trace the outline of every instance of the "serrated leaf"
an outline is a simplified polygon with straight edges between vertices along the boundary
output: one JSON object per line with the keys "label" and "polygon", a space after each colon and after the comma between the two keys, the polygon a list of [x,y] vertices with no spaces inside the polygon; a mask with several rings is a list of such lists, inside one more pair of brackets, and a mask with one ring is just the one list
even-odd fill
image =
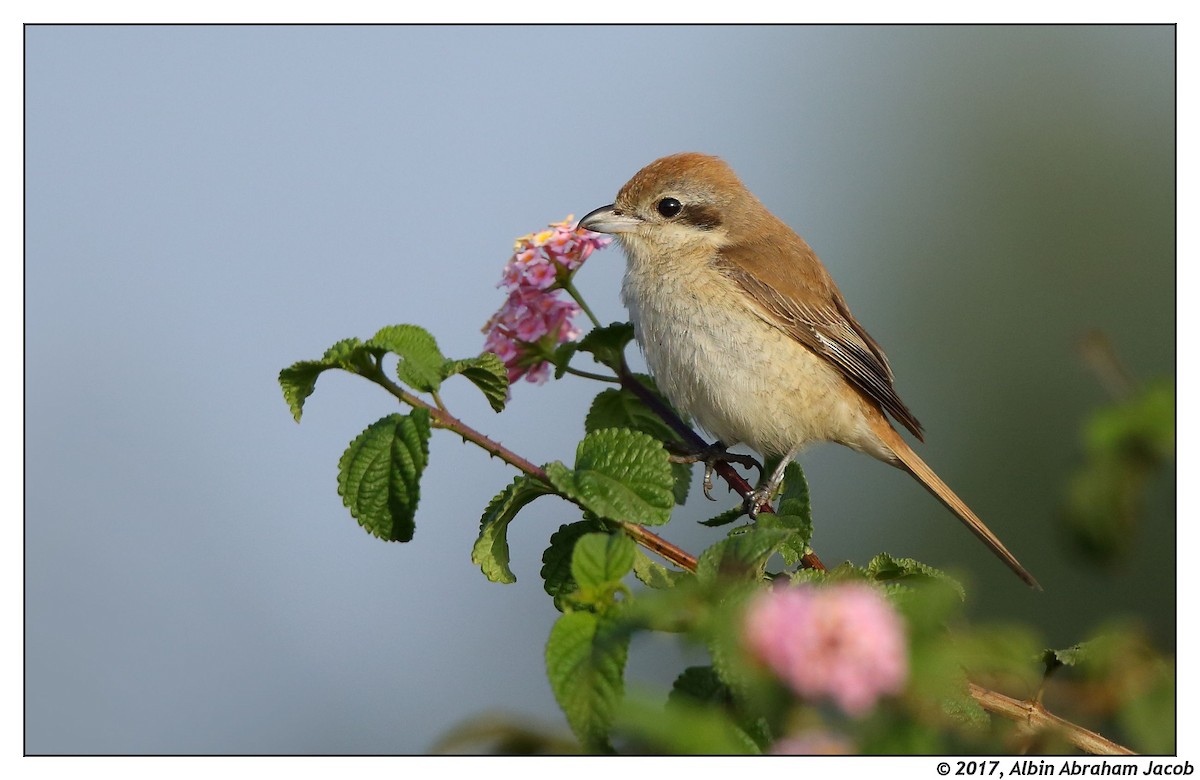
{"label": "serrated leaf", "polygon": [[408,415],[393,414],[379,420],[370,426],[351,443],[339,461],[338,490],[350,512],[364,529],[380,539],[405,542],[411,540],[415,529],[414,519],[419,497],[419,480],[428,461],[429,415],[424,409],[416,409]]}
{"label": "serrated leaf", "polygon": [[490,501],[482,516],[479,536],[473,548],[471,557],[489,580],[499,583],[515,583],[517,579],[509,567],[509,550],[506,535],[508,525],[520,510],[535,499],[552,491],[544,484],[527,476],[522,475],[515,478],[513,482]]}
{"label": "serrated leaf", "polygon": [[352,372],[359,373],[372,367],[370,359],[373,351],[358,339],[353,337],[339,341],[326,350],[321,360],[331,367],[338,367]]}
{"label": "serrated leaf", "polygon": [[305,400],[313,393],[318,376],[327,369],[340,368],[356,373],[362,373],[371,367],[370,353],[358,339],[350,338],[338,342],[326,350],[321,360],[300,361],[280,371],[278,379],[284,395],[295,420],[300,421]]}
{"label": "serrated leaf", "polygon": [[642,403],[638,397],[624,388],[609,388],[599,393],[594,399],[585,418],[585,432],[589,433],[606,428],[625,428],[642,431],[661,441],[675,441],[679,438],[664,421]]}
{"label": "serrated leaf", "polygon": [[680,578],[687,576],[684,572],[670,570],[652,560],[641,550],[637,548],[633,569],[636,578],[648,587],[661,590],[673,587]]}
{"label": "serrated leaf", "polygon": [[668,698],[668,706],[683,701],[698,703],[718,703],[723,704],[730,701],[730,690],[721,680],[712,666],[693,666],[686,669],[676,678]]}
{"label": "serrated leaf", "polygon": [[319,374],[331,367],[322,361],[300,361],[280,371],[278,379],[284,395],[295,420],[299,422],[301,418],[305,400],[313,393]]}
{"label": "serrated leaf", "polygon": [[615,371],[619,372],[623,361],[624,348],[634,337],[633,327],[628,321],[592,329],[578,344],[577,351],[590,353],[597,362],[607,366]]}
{"label": "serrated leaf", "polygon": [[459,360],[448,360],[443,366],[441,374],[446,378],[459,373],[481,390],[494,411],[499,412],[503,410],[508,400],[509,386],[507,371],[502,360],[495,353],[485,352],[477,357]]}
{"label": "serrated leaf", "polygon": [[545,470],[555,488],[596,515],[612,520],[647,525],[666,524],[674,505],[673,478],[667,454],[659,442],[646,434],[625,429],[602,429],[588,434],[578,446],[574,471],[557,462],[547,464]]}
{"label": "serrated leaf", "polygon": [[961,600],[966,601],[965,589],[958,581],[940,570],[910,558],[895,558],[887,553],[880,553],[869,562],[866,568],[869,579],[888,584],[916,580],[936,581],[951,587]]}
{"label": "serrated leaf", "polygon": [[565,608],[567,596],[575,591],[577,587],[571,573],[571,564],[574,547],[578,539],[584,535],[600,529],[599,522],[589,519],[561,526],[550,538],[550,545],[543,553],[540,573],[545,591],[553,598],[555,607],[561,611]]}
{"label": "serrated leaf", "polygon": [[448,362],[439,349],[433,336],[423,328],[413,325],[404,324],[384,327],[367,342],[367,347],[392,353],[399,358],[396,368],[396,374],[401,381],[419,391],[430,392],[438,390],[445,375],[443,371]]}
{"label": "serrated leaf", "polygon": [[572,730],[587,750],[596,752],[608,749],[608,736],[614,712],[624,693],[624,672],[630,635],[616,629],[613,622],[591,612],[568,612],[559,618],[552,629],[546,647],[546,669],[551,688]]}
{"label": "serrated leaf", "polygon": [[767,561],[791,535],[791,531],[784,529],[772,529],[750,526],[747,531],[716,543],[703,552],[698,560],[696,576],[699,581],[712,582],[718,579],[734,579],[757,580],[763,577]]}
{"label": "serrated leaf", "polygon": [[710,519],[698,522],[702,525],[710,527],[719,527],[730,524],[746,514],[746,509],[740,505],[722,512]]}
{"label": "serrated leaf", "polygon": [[[593,401],[585,418],[585,433],[610,428],[625,428],[644,432],[663,442],[674,442],[680,439],[670,427],[656,414],[642,403],[638,397],[624,388],[610,388],[599,393]],[[691,482],[691,470],[687,464],[671,463],[674,480],[673,490],[676,505],[686,504]]]}
{"label": "serrated leaf", "polygon": [[572,577],[580,588],[592,588],[597,589],[616,584],[633,568],[636,551],[636,543],[623,533],[590,533],[577,540],[572,553],[571,570]]}
{"label": "serrated leaf", "polygon": [[800,466],[793,462],[787,465],[782,489],[775,515],[765,513],[758,516],[757,523],[760,527],[785,529],[792,532],[778,550],[786,565],[791,566],[797,564],[810,548],[813,527],[807,482]]}

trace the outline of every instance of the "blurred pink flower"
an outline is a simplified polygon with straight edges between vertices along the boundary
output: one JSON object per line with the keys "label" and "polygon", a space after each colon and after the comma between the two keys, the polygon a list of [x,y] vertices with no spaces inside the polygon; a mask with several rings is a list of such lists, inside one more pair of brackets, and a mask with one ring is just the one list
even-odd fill
{"label": "blurred pink flower", "polygon": [[854,755],[854,747],[846,737],[836,733],[820,730],[810,730],[796,734],[787,736],[778,740],[771,746],[769,753],[774,755]]}
{"label": "blurred pink flower", "polygon": [[520,237],[514,243],[513,254],[504,268],[499,286],[510,290],[506,302],[485,325],[485,350],[497,354],[505,364],[511,383],[524,376],[529,382],[544,383],[550,375],[550,367],[544,358],[560,344],[579,338],[581,332],[571,319],[581,311],[575,302],[559,297],[561,286],[592,252],[611,244],[612,238],[573,227],[573,214],[563,221],[549,225],[547,229]]}
{"label": "blurred pink flower", "polygon": [[751,602],[745,618],[743,638],[748,649],[803,698],[830,698],[849,715],[860,716],[868,712],[881,696],[901,692],[908,674],[907,645],[903,621],[877,589],[865,584],[851,583],[838,585],[789,587],[766,590]]}

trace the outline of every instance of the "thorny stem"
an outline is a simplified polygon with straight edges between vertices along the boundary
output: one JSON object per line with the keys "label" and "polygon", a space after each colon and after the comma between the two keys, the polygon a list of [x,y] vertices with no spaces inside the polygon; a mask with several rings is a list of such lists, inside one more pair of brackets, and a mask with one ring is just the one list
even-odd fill
{"label": "thorny stem", "polygon": [[[367,377],[383,387],[399,400],[415,408],[425,409],[430,415],[432,427],[444,429],[454,432],[466,441],[477,445],[490,455],[498,458],[528,475],[546,484],[551,484],[549,477],[543,469],[496,441],[469,426],[443,408],[431,405],[389,379],[377,363],[375,372]],[[623,530],[639,544],[679,567],[694,573],[698,564],[696,558],[680,548],[642,527],[632,523],[621,523]]]}

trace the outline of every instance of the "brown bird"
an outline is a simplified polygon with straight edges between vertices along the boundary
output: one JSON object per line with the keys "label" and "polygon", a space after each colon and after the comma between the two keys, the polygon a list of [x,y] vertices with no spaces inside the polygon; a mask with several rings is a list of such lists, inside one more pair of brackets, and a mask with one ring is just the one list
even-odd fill
{"label": "brown bird", "polygon": [[594,210],[579,221],[579,228],[616,235],[628,258],[621,296],[629,311],[637,340],[661,391],[724,445],[745,444],[765,456],[784,456],[768,483],[747,499],[752,516],[777,487],[787,463],[807,445],[821,441],[837,442],[909,472],[1031,587],[1041,586],[962,500],[917,455],[889,422],[888,414],[923,442],[921,425],[896,393],[892,369],[881,347],[855,319],[841,293],[810,245],[758,201],[723,160],[702,154],[686,153],[665,157],[646,166],[621,188],[614,203]]}

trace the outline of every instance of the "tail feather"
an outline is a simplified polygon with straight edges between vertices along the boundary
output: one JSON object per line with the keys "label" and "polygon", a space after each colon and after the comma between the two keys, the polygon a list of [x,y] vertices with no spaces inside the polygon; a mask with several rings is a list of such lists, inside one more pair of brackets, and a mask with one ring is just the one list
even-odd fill
{"label": "tail feather", "polygon": [[900,461],[900,465],[914,477],[935,497],[961,520],[966,527],[982,541],[1015,573],[1028,585],[1038,590],[1042,590],[1041,586],[999,539],[978,517],[937,475],[913,450],[886,420],[881,419],[879,424],[875,426],[877,432]]}

